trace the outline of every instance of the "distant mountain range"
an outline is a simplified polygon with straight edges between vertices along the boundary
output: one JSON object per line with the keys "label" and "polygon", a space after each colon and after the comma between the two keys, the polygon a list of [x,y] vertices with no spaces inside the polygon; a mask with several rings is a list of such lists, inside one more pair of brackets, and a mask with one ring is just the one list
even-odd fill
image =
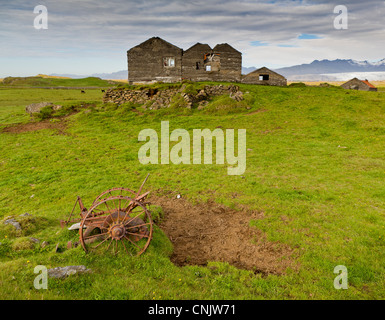
{"label": "distant mountain range", "polygon": [[339,73],[366,72],[385,72],[385,59],[376,62],[362,61],[358,61],[350,59],[348,60],[336,59],[338,60],[315,60],[309,64],[303,64],[290,67],[281,68],[274,70],[288,78],[293,76],[304,75],[319,75]]}
{"label": "distant mountain range", "polygon": [[[372,80],[385,80],[385,58],[377,62],[359,61],[350,59],[322,60],[315,60],[309,64],[304,64],[281,68],[273,70],[284,76],[289,80],[316,81],[341,81],[348,80],[354,77],[365,78]],[[116,72],[110,73],[104,73],[88,75],[54,74],[50,76],[57,76],[73,78],[98,77],[102,79],[120,80],[128,78],[128,71],[126,70]],[[257,69],[256,67],[242,67],[242,74],[247,74]]]}
{"label": "distant mountain range", "polygon": [[65,74],[50,74],[50,76],[66,77],[76,79],[84,78],[89,77],[97,77],[102,79],[111,80],[126,80],[128,77],[128,71],[126,70],[121,70],[123,71],[119,71],[111,73],[97,73],[90,75],[85,75]]}
{"label": "distant mountain range", "polygon": [[[296,81],[345,81],[355,77],[369,79],[373,81],[376,80],[385,80],[385,59],[376,62],[360,61],[349,59],[344,59],[328,60],[315,60],[309,64],[304,64],[276,69],[273,70],[284,76],[289,80]],[[246,74],[255,70],[255,67],[250,67],[246,68],[242,68],[242,73]]]}

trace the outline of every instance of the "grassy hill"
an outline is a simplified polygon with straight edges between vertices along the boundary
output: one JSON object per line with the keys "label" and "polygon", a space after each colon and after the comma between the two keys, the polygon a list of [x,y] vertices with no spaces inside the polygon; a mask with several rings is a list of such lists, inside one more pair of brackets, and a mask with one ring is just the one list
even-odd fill
{"label": "grassy hill", "polygon": [[[249,92],[248,108],[225,104],[227,100],[215,99],[204,110],[163,109],[154,111],[127,104],[119,106],[103,105],[101,90],[87,90],[87,97],[74,90],[2,89],[0,99],[0,202],[0,299],[352,299],[384,299],[385,273],[385,169],[384,147],[385,129],[385,95],[381,92],[346,91],[340,88],[300,87],[283,88],[247,85],[240,85],[242,92]],[[207,265],[176,266],[172,262],[173,244],[161,227],[161,215],[148,251],[139,257],[131,257],[124,253],[99,255],[84,253],[81,247],[66,249],[66,242],[77,240],[78,234],[60,228],[58,220],[67,217],[79,195],[88,207],[97,195],[109,188],[123,186],[136,190],[149,172],[150,176],[145,187],[153,196],[172,199],[178,194],[190,204],[222,205],[236,211],[258,212],[260,218],[251,220],[248,225],[260,235],[256,238],[248,237],[245,243],[256,243],[267,256],[291,248],[289,259],[293,262],[283,273],[239,269],[230,261],[209,261]],[[227,164],[143,165],[138,161],[138,150],[145,142],[138,142],[138,133],[145,128],[155,129],[160,137],[160,122],[167,120],[170,124],[170,131],[181,127],[191,133],[193,129],[247,129],[247,168],[242,176],[227,176]],[[31,128],[31,120],[24,110],[26,104],[39,101],[79,105],[78,112],[66,118],[53,118]],[[84,275],[76,275],[63,280],[49,279],[48,290],[36,290],[33,286],[35,265],[51,267],[83,264],[94,272]],[[347,266],[349,286],[348,290],[336,290],[333,285],[336,275],[333,271],[337,265]],[[17,231],[2,222],[11,215],[20,220],[23,230]],[[231,222],[239,225],[240,220],[232,217]],[[31,242],[30,237],[40,239],[39,243]],[[32,217],[19,217],[27,211]],[[43,241],[49,242],[45,248],[40,247]],[[188,222],[190,218],[187,214],[182,220]],[[54,252],[58,243],[61,252]]]}
{"label": "grassy hill", "polygon": [[2,82],[0,82],[0,88],[3,87],[83,87],[109,87],[114,86],[118,83],[108,80],[103,80],[99,78],[94,77],[90,77],[81,79],[61,78],[57,77],[49,77],[42,75],[34,77],[9,77],[2,79]]}

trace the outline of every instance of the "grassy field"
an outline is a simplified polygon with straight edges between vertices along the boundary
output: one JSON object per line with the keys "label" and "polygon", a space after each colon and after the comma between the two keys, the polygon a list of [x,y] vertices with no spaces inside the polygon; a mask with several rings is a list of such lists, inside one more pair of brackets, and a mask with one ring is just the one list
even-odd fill
{"label": "grassy field", "polygon": [[31,87],[77,87],[81,88],[94,87],[110,87],[115,86],[119,83],[111,80],[103,80],[99,78],[94,77],[90,77],[81,79],[76,79],[60,77],[50,77],[43,75],[37,75],[39,76],[27,77],[8,77],[0,80],[0,88],[15,87],[19,88],[20,87],[30,88]]}
{"label": "grassy field", "polygon": [[[64,119],[45,120],[53,124],[65,121],[65,133],[51,128],[24,132],[0,132],[0,299],[323,299],[385,299],[385,276],[385,166],[384,149],[385,127],[385,95],[381,92],[361,92],[319,87],[287,88],[240,85],[242,91],[249,92],[248,108],[240,107],[221,108],[216,100],[210,103],[218,108],[183,110],[178,109],[146,110],[125,105],[118,107],[102,104],[101,90],[88,90],[85,95],[76,90],[57,90],[0,88],[0,131],[14,124],[28,124],[31,120],[24,107],[30,103],[44,101],[67,105],[88,106]],[[293,248],[293,265],[282,274],[265,274],[237,268],[226,262],[211,261],[205,266],[176,266],[169,260],[174,248],[160,227],[155,228],[154,237],[147,251],[141,257],[85,254],[81,247],[66,249],[66,241],[78,239],[78,234],[60,228],[58,220],[67,217],[79,194],[88,207],[99,192],[121,185],[136,190],[149,172],[151,176],[144,187],[155,195],[174,198],[177,193],[192,203],[204,203],[211,200],[234,209],[241,207],[262,212],[264,218],[251,221],[250,226],[264,233],[266,241]],[[247,130],[247,169],[242,176],[227,176],[227,165],[142,165],[138,160],[138,150],[144,144],[138,141],[138,132],[148,127],[160,133],[160,122],[169,120],[171,130],[181,128],[188,130],[221,127]],[[35,265],[44,265],[49,268],[82,264],[93,270],[91,274],[71,276],[63,280],[49,279],[48,290],[38,290],[33,287]],[[349,286],[347,290],[334,289],[334,266],[347,266]],[[2,222],[11,215],[20,221],[23,230],[18,231]],[[40,239],[40,244],[31,242],[30,237]],[[41,248],[41,241],[48,241],[48,246]],[[62,251],[55,253],[57,243]],[[18,217],[27,212],[32,216]]]}

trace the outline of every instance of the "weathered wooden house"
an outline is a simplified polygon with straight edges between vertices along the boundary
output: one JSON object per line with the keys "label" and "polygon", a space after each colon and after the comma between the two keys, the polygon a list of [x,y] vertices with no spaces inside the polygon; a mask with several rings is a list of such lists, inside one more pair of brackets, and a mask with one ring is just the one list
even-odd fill
{"label": "weathered wooden house", "polygon": [[359,80],[358,78],[354,78],[341,85],[344,89],[358,90],[365,91],[377,91],[377,88],[371,84],[368,80]]}
{"label": "weathered wooden house", "polygon": [[220,81],[239,82],[241,79],[242,61],[242,53],[227,44],[218,44],[213,49],[207,44],[197,43],[185,51],[158,37],[153,37],[127,51],[128,73],[128,79],[129,83],[140,82],[154,82],[158,81],[169,82],[177,82],[185,79],[193,81]]}
{"label": "weathered wooden house", "polygon": [[256,70],[249,73],[242,78],[242,83],[251,84],[265,85],[282,86],[286,86],[287,84],[287,79],[283,76],[265,67]]}

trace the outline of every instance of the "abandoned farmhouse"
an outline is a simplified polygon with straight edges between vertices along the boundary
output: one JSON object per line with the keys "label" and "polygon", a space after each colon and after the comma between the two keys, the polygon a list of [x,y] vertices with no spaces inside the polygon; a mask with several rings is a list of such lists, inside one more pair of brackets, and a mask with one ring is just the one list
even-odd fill
{"label": "abandoned farmhouse", "polygon": [[263,67],[254,71],[253,71],[242,77],[242,83],[263,85],[265,84],[279,86],[286,86],[287,84],[287,79],[281,75],[265,67]]}
{"label": "abandoned farmhouse", "polygon": [[341,85],[344,89],[348,89],[366,91],[377,91],[377,88],[373,85],[367,80],[359,80],[358,78],[354,78]]}
{"label": "abandoned farmhouse", "polygon": [[235,49],[227,43],[221,44],[217,44],[213,49],[207,44],[197,43],[188,49],[184,50],[158,37],[153,37],[127,51],[128,73],[128,79],[129,83],[169,82],[178,82],[183,80],[198,81],[209,81],[242,82],[252,84],[273,85],[286,86],[287,82],[284,77],[272,71],[265,67],[254,71],[245,76],[242,76],[242,53]]}

